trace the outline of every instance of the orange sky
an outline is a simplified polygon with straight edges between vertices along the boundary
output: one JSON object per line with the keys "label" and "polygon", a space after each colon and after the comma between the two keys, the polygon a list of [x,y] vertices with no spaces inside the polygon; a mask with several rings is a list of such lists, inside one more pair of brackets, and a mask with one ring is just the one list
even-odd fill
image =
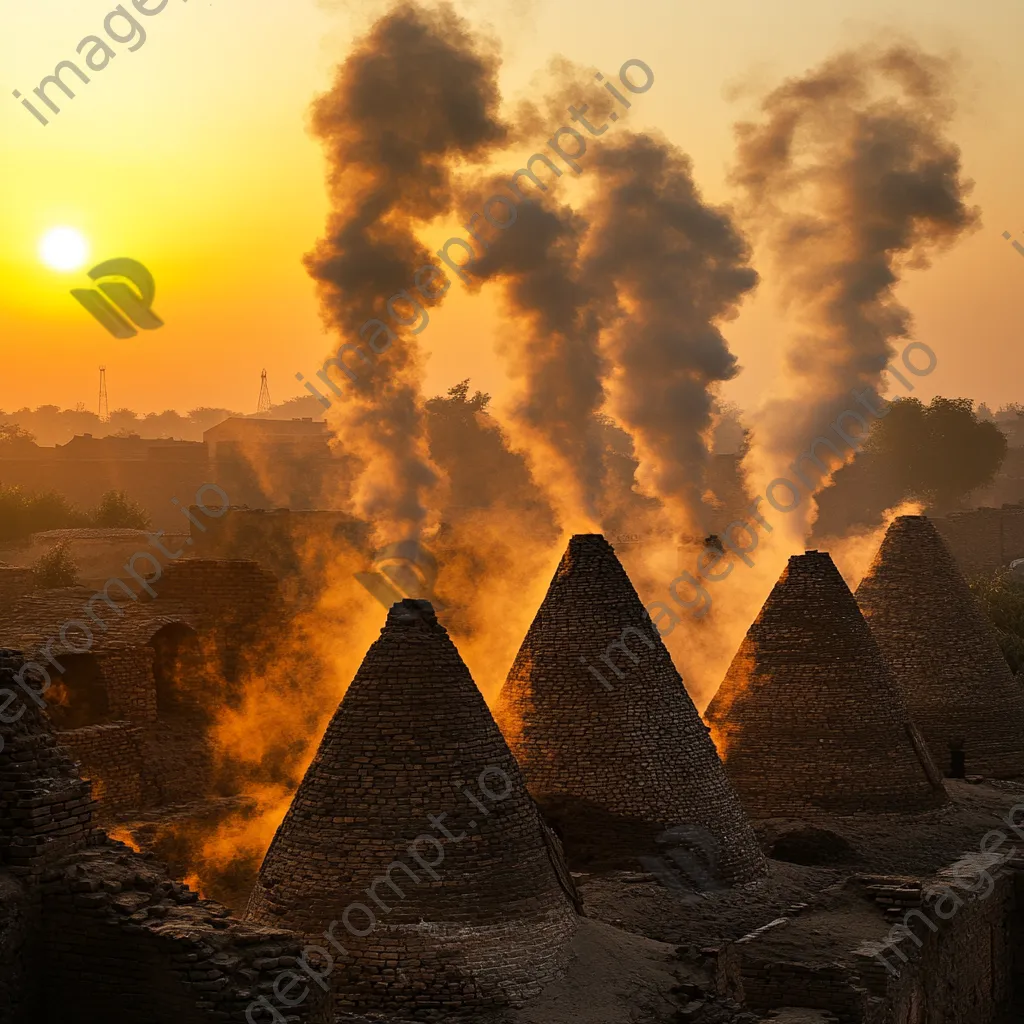
{"label": "orange sky", "polygon": [[[99,364],[106,364],[111,408],[129,406],[140,412],[211,404],[253,412],[264,366],[275,402],[304,392],[293,374],[315,372],[331,347],[320,326],[313,286],[300,262],[323,228],[326,207],[319,147],[305,132],[306,109],[369,16],[328,0],[174,0],[143,22],[148,38],[135,52],[112,42],[116,57],[85,86],[73,79],[77,93],[44,128],[10,94],[15,89],[27,96],[87,35],[100,33],[112,0],[35,0],[0,7],[0,328],[5,358],[0,380],[0,409],[51,402],[95,408]],[[1024,243],[1024,199],[1017,188],[1024,151],[1019,115],[1024,99],[1017,51],[1024,36],[1024,9],[1016,1],[883,0],[722,0],[709,6],[674,0],[538,0],[531,2],[481,1],[456,6],[476,24],[490,24],[504,45],[506,96],[529,94],[531,77],[557,54],[612,75],[628,57],[644,59],[656,73],[655,86],[633,104],[630,128],[657,127],[693,157],[698,181],[713,201],[728,201],[725,173],[732,154],[732,124],[748,107],[727,97],[738,83],[766,87],[816,64],[842,46],[900,31],[925,46],[961,54],[960,112],[953,130],[983,213],[984,227],[925,272],[911,275],[900,296],[916,314],[916,336],[936,349],[940,366],[925,382],[930,394],[967,395],[994,404],[1023,399],[1024,350],[1016,343],[1024,313],[1024,260],[1001,236],[1008,229]],[[420,337],[431,355],[428,395],[466,378],[501,398],[505,379],[491,348],[498,319],[491,299],[455,289]],[[153,272],[161,329],[122,341],[109,336],[70,295],[70,288],[89,286],[86,269],[119,255],[138,259]],[[768,274],[757,295],[725,331],[745,370],[726,393],[744,406],[755,404],[773,374],[786,327]],[[90,240],[91,257],[81,270],[60,274],[40,263],[39,238],[57,224],[75,227]]]}

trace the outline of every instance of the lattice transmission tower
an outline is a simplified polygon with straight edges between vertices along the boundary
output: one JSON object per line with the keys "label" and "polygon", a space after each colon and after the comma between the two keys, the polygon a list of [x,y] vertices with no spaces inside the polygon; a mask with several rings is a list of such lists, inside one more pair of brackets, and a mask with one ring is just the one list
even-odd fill
{"label": "lattice transmission tower", "polygon": [[261,374],[261,387],[258,400],[257,409],[257,415],[270,412],[272,405],[269,389],[267,376],[267,372],[264,368]]}
{"label": "lattice transmission tower", "polygon": [[99,371],[100,375],[99,388],[98,415],[101,422],[107,422],[109,419],[109,411],[105,371],[105,366],[100,366]]}

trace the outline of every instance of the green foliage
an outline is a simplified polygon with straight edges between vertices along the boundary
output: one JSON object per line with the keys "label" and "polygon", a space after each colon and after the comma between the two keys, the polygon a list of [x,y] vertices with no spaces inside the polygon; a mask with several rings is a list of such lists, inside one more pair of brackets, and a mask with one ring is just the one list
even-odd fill
{"label": "green foliage", "polygon": [[88,525],[88,520],[62,495],[52,490],[39,493],[28,493],[17,487],[0,486],[0,542],[7,542],[25,537],[34,532]]}
{"label": "green foliage", "polygon": [[1024,668],[1024,580],[1007,569],[1003,569],[990,576],[976,579],[970,583],[972,592],[977,596],[983,608],[996,629],[1001,649],[1011,669],[1015,674]]}
{"label": "green foliage", "polygon": [[922,499],[938,509],[955,508],[969,493],[992,482],[1007,452],[1007,438],[993,422],[977,421],[972,400],[935,397],[927,407],[917,399],[900,399],[893,402],[885,416],[876,421],[864,448],[880,461],[885,476],[900,484],[903,496]]}
{"label": "green foliage", "polygon": [[148,529],[152,521],[143,508],[123,491],[112,490],[103,495],[98,506],[88,514],[83,513],[63,495],[53,490],[35,493],[23,491],[19,486],[0,486],[0,544],[22,539],[33,533],[59,529],[87,527]]}
{"label": "green foliage", "polygon": [[33,563],[32,572],[38,584],[44,587],[62,587],[73,586],[78,583],[78,568],[69,554],[66,540],[57,544]]}
{"label": "green foliage", "polygon": [[125,491],[110,490],[103,495],[99,505],[90,514],[91,524],[97,527],[115,528],[148,529],[151,524],[151,519],[142,506],[130,498]]}

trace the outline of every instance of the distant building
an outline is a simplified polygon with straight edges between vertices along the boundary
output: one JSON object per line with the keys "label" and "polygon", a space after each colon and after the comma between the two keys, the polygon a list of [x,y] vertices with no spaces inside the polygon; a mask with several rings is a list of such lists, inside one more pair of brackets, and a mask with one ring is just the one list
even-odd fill
{"label": "distant building", "polygon": [[82,461],[100,460],[117,462],[130,461],[173,461],[204,462],[207,458],[206,445],[202,442],[165,439],[142,438],[136,435],[123,436],[113,435],[97,438],[88,432],[74,437],[63,445],[56,445],[52,452],[55,459]]}
{"label": "distant building", "polygon": [[211,460],[217,461],[235,458],[251,458],[254,454],[279,455],[288,458],[300,458],[304,456],[330,456],[328,443],[329,431],[326,423],[308,418],[286,420],[231,417],[204,432],[203,437]]}

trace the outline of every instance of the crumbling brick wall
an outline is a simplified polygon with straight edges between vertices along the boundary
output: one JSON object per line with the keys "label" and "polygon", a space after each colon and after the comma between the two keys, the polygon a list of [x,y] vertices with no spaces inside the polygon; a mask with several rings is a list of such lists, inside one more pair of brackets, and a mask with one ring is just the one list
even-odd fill
{"label": "crumbling brick wall", "polygon": [[1015,559],[1024,557],[1024,506],[1017,504],[1007,504],[999,508],[984,507],[968,511],[951,513],[947,516],[934,518],[933,522],[954,556],[961,569],[968,578],[991,573]]}
{"label": "crumbling brick wall", "polygon": [[153,668],[153,651],[148,645],[122,649],[104,649],[95,653],[101,666],[106,686],[111,716],[115,719],[141,723],[154,721],[157,716],[156,690]]}
{"label": "crumbling brick wall", "polygon": [[326,560],[323,556],[329,552],[331,559],[346,553],[351,557],[351,572],[365,569],[370,555],[369,526],[341,511],[329,510],[257,509],[230,507],[217,518],[206,517],[198,507],[193,506],[192,513],[206,529],[202,530],[193,525],[191,531],[195,556],[211,559],[254,559],[282,579],[298,573],[309,574]]}
{"label": "crumbling brick wall", "polygon": [[94,798],[97,802],[97,820],[105,820],[116,814],[138,812],[144,805],[147,788],[144,781],[144,759],[142,745],[142,726],[126,722],[116,722],[57,733],[57,740],[78,764],[80,773],[92,781]]}
{"label": "crumbling brick wall", "polygon": [[169,562],[154,588],[160,598],[177,601],[193,610],[196,621],[203,624],[202,632],[213,640],[225,679],[235,681],[245,669],[249,655],[260,640],[280,626],[284,617],[284,609],[276,576],[254,561],[239,559],[208,559],[188,558]]}
{"label": "crumbling brick wall", "polygon": [[[78,776],[73,760],[53,734],[48,717],[30,701],[12,713],[10,703],[0,719],[0,1020],[5,1024],[174,1024],[242,1023],[254,999],[273,990],[279,966],[293,964],[301,949],[296,937],[277,928],[259,928],[230,918],[228,911],[169,878],[164,867],[147,856],[139,856],[92,827],[91,784]],[[328,1024],[322,989],[314,985],[304,1004],[293,1011],[296,1024]],[[20,651],[0,650],[0,701],[16,687],[15,676],[25,663]],[[122,724],[78,730],[109,743],[114,731],[125,737],[142,727]]]}
{"label": "crumbling brick wall", "polygon": [[[168,878],[161,865],[114,842],[103,839],[58,864],[42,879],[42,919],[46,937],[45,1021],[72,1020],[90,1024],[116,1020],[120,1024],[211,1024],[215,1021],[244,1022],[247,1007],[261,994],[270,991],[280,966],[293,965],[301,950],[295,935],[279,929],[255,927],[231,918],[227,910]],[[328,1019],[322,991],[314,984],[307,1000],[293,1010],[297,1024],[326,1024]]]}
{"label": "crumbling brick wall", "polygon": [[6,1024],[28,1022],[38,1000],[39,976],[33,965],[39,963],[41,931],[38,905],[24,886],[0,867],[0,1019]]}
{"label": "crumbling brick wall", "polygon": [[[904,938],[897,944],[902,956],[891,947],[881,947],[880,954],[894,970],[887,969],[874,953],[875,944],[854,951],[859,984],[876,1000],[881,1000],[889,1015],[886,1020],[913,1020],[925,1024],[972,1024],[1003,1019],[1013,1002],[1015,988],[1024,979],[1017,973],[1014,955],[1021,938],[1020,870],[1009,868],[991,871],[993,890],[984,899],[964,895],[963,904],[954,910],[948,896],[940,914],[936,910],[936,900],[943,889],[949,891],[950,872],[941,872],[924,890],[919,914],[906,919],[916,938]],[[903,919],[903,915],[892,915],[884,927]]]}
{"label": "crumbling brick wall", "polygon": [[[50,862],[83,844],[89,834],[93,804],[90,784],[80,778],[68,753],[58,745],[45,714],[31,701],[10,703],[6,713],[9,718],[19,706],[24,709],[15,721],[3,720],[0,731],[0,865],[12,874],[29,879],[36,878]],[[20,651],[0,650],[0,700],[6,693],[20,694],[14,676],[25,663]],[[43,681],[27,675],[37,690]]]}

